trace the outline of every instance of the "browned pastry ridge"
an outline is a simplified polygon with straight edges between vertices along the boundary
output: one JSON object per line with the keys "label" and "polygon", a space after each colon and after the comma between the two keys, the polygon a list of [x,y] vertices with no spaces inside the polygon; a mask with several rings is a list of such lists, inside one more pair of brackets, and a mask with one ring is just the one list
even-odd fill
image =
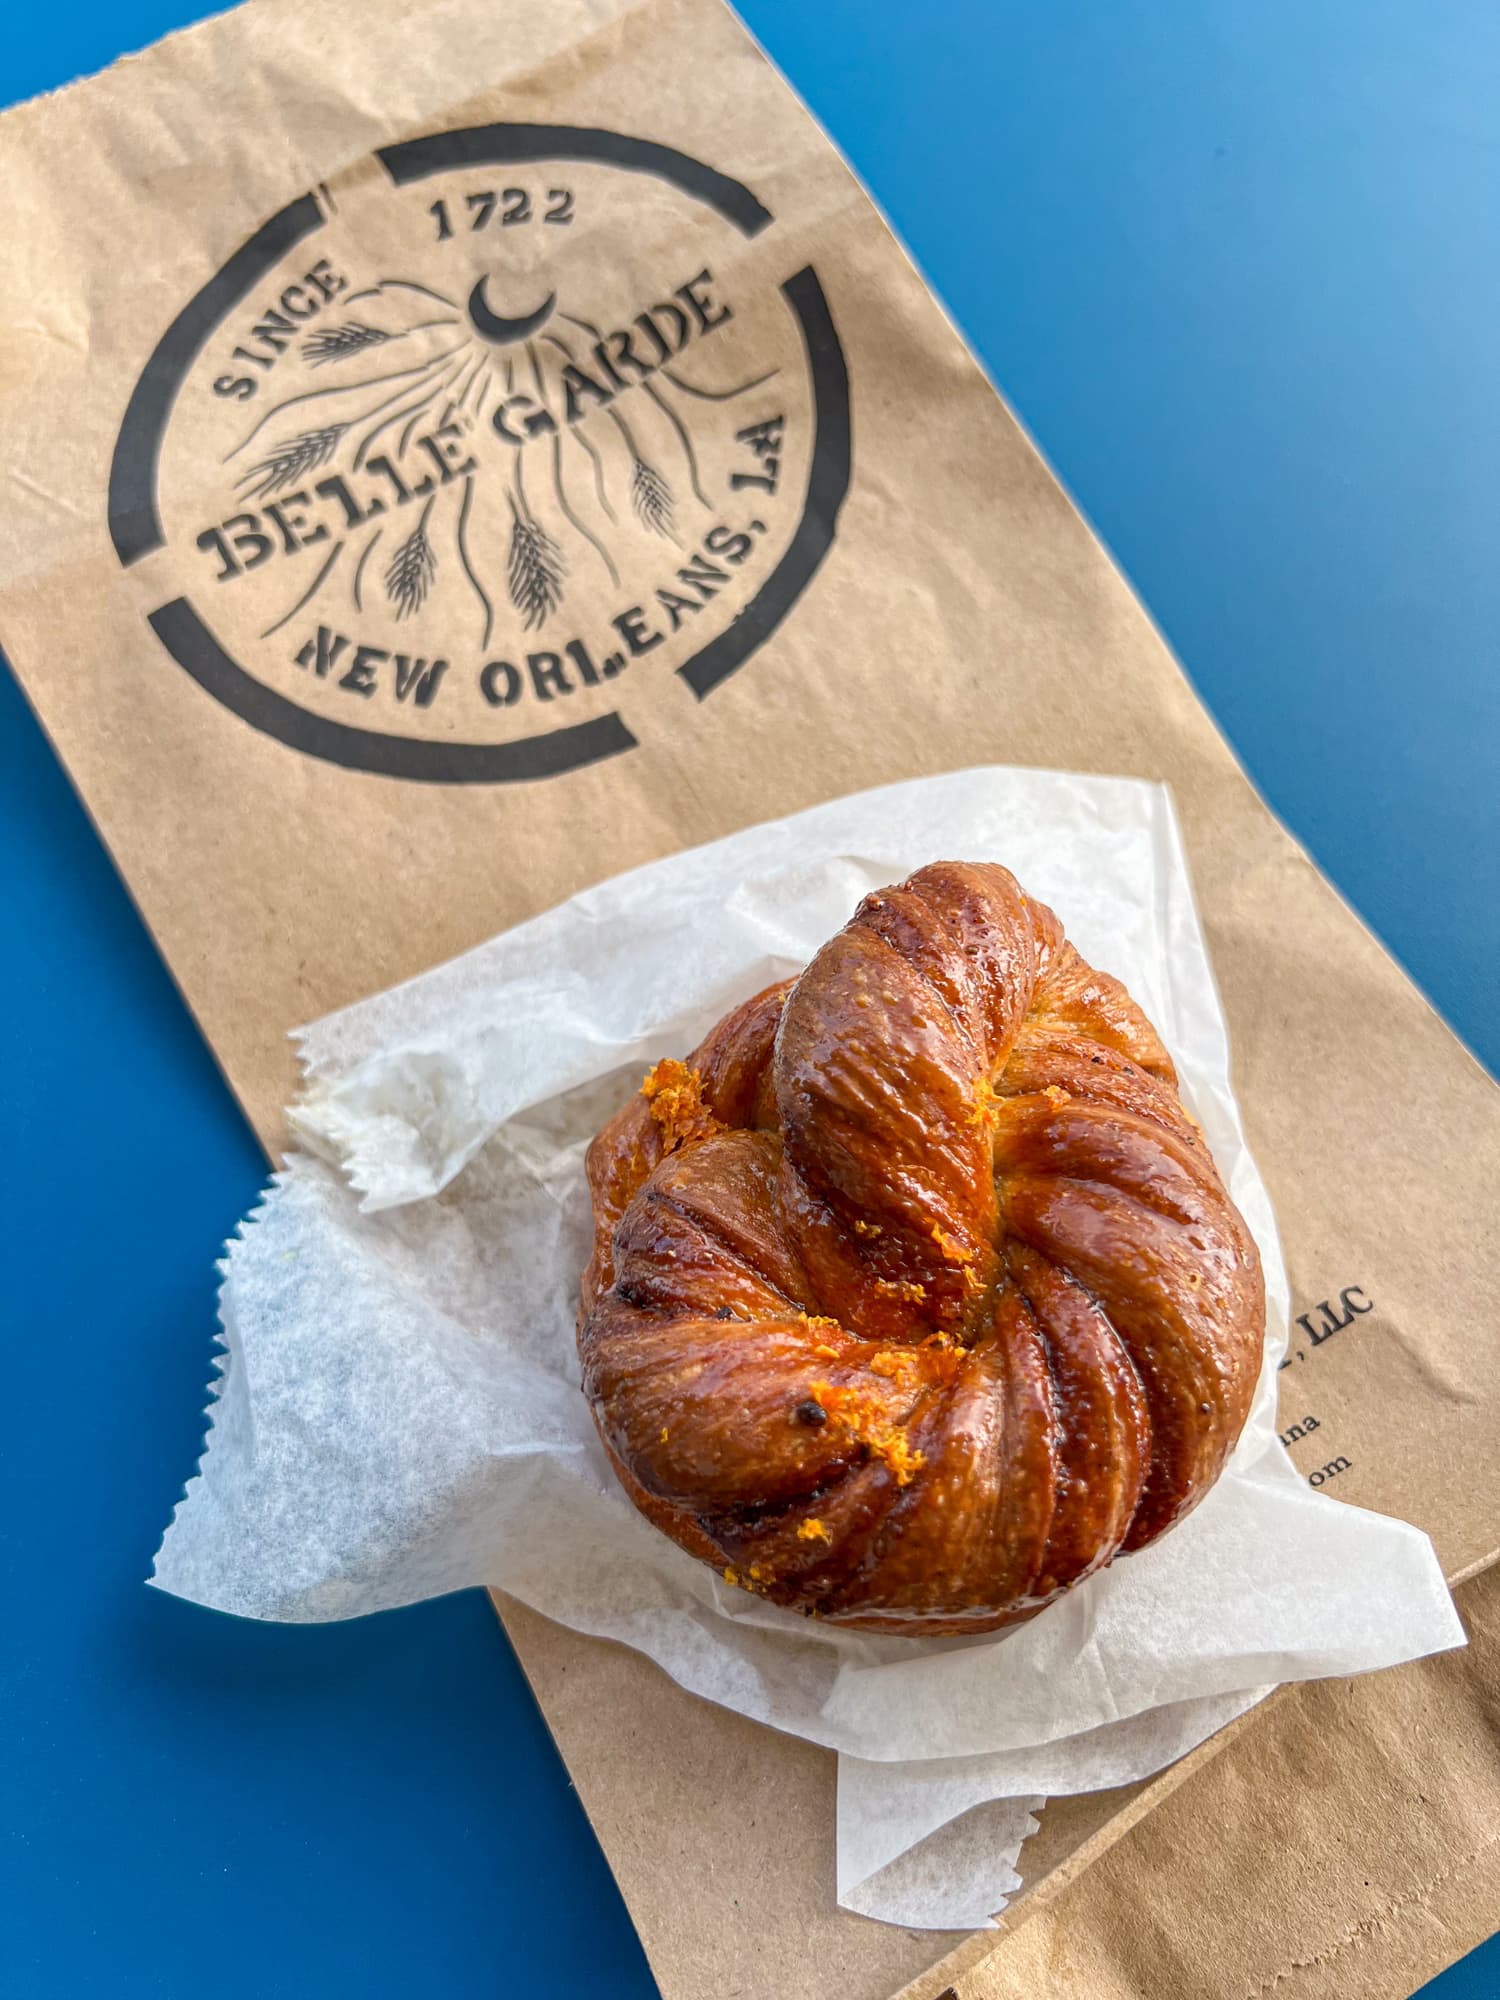
{"label": "browned pastry ridge", "polygon": [[663,1061],[593,1143],[587,1160],[596,1230],[578,1321],[584,1388],[605,1447],[635,1506],[682,1547],[773,1602],[847,1626],[917,1635],[983,1631],[1028,1617],[1120,1552],[1141,1549],[1181,1519],[1213,1485],[1245,1421],[1261,1358],[1265,1299],[1257,1250],[1185,1109],[1166,1050],[1121,983],[1084,963],[1053,916],[998,866],[938,863],[867,899],[799,977],[761,992],[720,1021],[688,1062]]}

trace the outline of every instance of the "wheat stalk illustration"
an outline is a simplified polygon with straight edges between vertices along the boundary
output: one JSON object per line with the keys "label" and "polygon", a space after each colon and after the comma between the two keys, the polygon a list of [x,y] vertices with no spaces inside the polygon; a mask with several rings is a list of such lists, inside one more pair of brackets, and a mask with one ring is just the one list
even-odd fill
{"label": "wheat stalk illustration", "polygon": [[397,548],[387,568],[385,582],[387,597],[395,605],[397,618],[404,618],[419,609],[426,597],[435,576],[436,556],[427,532],[427,520],[431,505],[430,500],[416,526]]}
{"label": "wheat stalk illustration", "polygon": [[557,542],[512,498],[510,503],[513,523],[508,562],[508,585],[512,602],[522,614],[526,630],[539,627],[561,601],[565,564]]}
{"label": "wheat stalk illustration", "polygon": [[331,361],[341,360],[393,338],[388,332],[360,321],[352,321],[319,330],[305,338],[301,344],[302,357],[312,366],[319,366]]}
{"label": "wheat stalk illustration", "polygon": [[276,493],[323,464],[330,458],[349,425],[340,423],[304,433],[273,446],[265,457],[243,474],[238,482],[250,498],[264,498]]}
{"label": "wheat stalk illustration", "polygon": [[672,536],[674,524],[674,498],[670,484],[660,470],[637,456],[633,462],[631,482],[631,504],[639,520],[653,533],[667,537]]}

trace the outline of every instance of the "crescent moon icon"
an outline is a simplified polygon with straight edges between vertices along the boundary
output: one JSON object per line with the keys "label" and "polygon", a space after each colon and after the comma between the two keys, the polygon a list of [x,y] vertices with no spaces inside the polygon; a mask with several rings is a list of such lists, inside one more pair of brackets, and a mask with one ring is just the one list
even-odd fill
{"label": "crescent moon icon", "polygon": [[502,346],[522,341],[537,331],[551,314],[556,302],[556,292],[552,292],[534,312],[513,319],[496,314],[489,306],[485,297],[486,278],[481,277],[472,288],[467,304],[468,314],[477,333],[491,343]]}

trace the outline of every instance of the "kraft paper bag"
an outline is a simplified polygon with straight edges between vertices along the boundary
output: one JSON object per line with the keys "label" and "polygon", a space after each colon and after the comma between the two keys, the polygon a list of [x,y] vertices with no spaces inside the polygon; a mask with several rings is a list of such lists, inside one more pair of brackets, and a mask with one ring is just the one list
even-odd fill
{"label": "kraft paper bag", "polygon": [[[1280,1395],[1285,1437],[1311,1484],[1425,1527],[1451,1577],[1480,1576],[1500,1546],[1494,1201],[1500,1146],[1496,1091],[1256,797],[1152,627],[829,144],[719,0],[258,1],[0,121],[10,224],[0,270],[0,462],[6,483],[0,639],[243,1104],[273,1155],[296,1084],[287,1031],[444,960],[612,872],[843,792],[986,761],[1138,776],[1171,784],[1236,1054],[1236,1091],[1284,1233],[1297,1319]],[[1018,1862],[1024,1887],[999,1929],[964,1942],[872,1924],[834,1904],[832,1758],[686,1697],[638,1657],[500,1607],[670,2000],[732,1990],[758,2000],[1023,1991],[1036,1953],[1065,1952],[1070,1994],[1196,1993],[1226,1963],[1247,1990],[1383,1995],[1424,1979],[1500,1916],[1486,1826],[1500,1822],[1484,1580],[1469,1585],[1473,1648],[1350,1687],[1292,1692],[1148,1785],[1052,1804]],[[1332,1826],[1359,1827],[1378,1875],[1327,1864]],[[1287,1776],[1316,1751],[1316,1811]]]}
{"label": "kraft paper bag", "polygon": [[[1460,1586],[1456,1597],[1471,1639],[1466,1650],[1369,1678],[1302,1686],[1276,1696],[1250,1728],[1231,1726],[1223,1753],[1178,1786],[1095,1866],[1049,1895],[1045,1890],[998,1944],[977,1938],[909,1986],[901,2000],[931,2000],[948,1991],[970,2000],[1025,2000],[1052,1992],[1121,2000],[1162,1993],[1216,2000],[1227,1992],[1289,2000],[1340,2000],[1352,1993],[1400,2000],[1491,1933],[1500,1899],[1500,1823],[1493,1806],[1500,1769],[1500,1571],[1491,1570]],[[1310,1872],[1324,1878],[1316,1903],[1305,1892]]]}

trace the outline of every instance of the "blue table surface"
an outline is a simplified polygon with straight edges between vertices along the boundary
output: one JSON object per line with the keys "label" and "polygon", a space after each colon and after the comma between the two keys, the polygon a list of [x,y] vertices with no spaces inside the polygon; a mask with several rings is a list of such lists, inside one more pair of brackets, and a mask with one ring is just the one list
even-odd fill
{"label": "blue table surface", "polygon": [[[1500,185],[1495,150],[1500,18],[1491,0],[1423,7],[1394,0],[1070,0],[936,0],[918,15],[895,0],[747,0],[746,17],[861,171],[1054,465],[1112,547],[1271,803],[1493,1071],[1500,1063],[1497,477],[1500,473]],[[204,1613],[142,1586],[157,1538],[199,1450],[214,1317],[214,1256],[261,1184],[264,1164],[67,783],[8,676],[0,676],[0,815],[7,978],[0,985],[8,1287],[0,1493],[5,1590],[0,1993],[19,1996],[589,1995],[638,2000],[655,1990],[617,1892],[498,1625],[477,1593],[339,1627],[276,1629]],[[0,102],[52,88],[195,17],[194,0],[12,10],[0,34]],[[1493,1940],[1427,1989],[1446,2000],[1500,1991],[1500,1940]]]}

